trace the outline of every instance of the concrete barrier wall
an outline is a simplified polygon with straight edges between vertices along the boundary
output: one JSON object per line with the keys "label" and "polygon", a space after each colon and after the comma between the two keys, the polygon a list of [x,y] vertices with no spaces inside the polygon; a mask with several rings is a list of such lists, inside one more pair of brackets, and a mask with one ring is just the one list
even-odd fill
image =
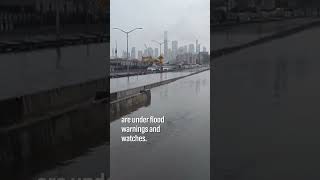
{"label": "concrete barrier wall", "polygon": [[[109,141],[109,124],[108,119],[109,115],[108,111],[109,107],[109,103],[91,103],[79,107],[76,109],[57,115],[45,118],[37,123],[22,127],[13,128],[7,131],[0,130],[0,169],[4,165],[10,168],[16,163],[30,159],[39,160],[41,164],[45,164],[45,162],[51,155],[54,159],[48,161],[53,162],[59,160],[64,161],[74,156],[74,148],[82,148],[86,151],[91,146],[95,143]],[[81,150],[77,149],[77,153]],[[33,164],[37,162],[29,162]]]}
{"label": "concrete barrier wall", "polygon": [[191,74],[179,77],[154,83],[147,85],[134,88],[126,90],[115,92],[110,94],[110,102],[111,102],[137,94],[141,92],[142,91],[150,89],[163,85],[170,83],[183,78],[194,75],[195,74],[201,73],[201,72],[209,70],[209,68],[208,68],[192,73]]}
{"label": "concrete barrier wall", "polygon": [[150,91],[151,90],[136,94],[133,96],[132,96],[110,103],[110,120],[111,122],[118,119],[123,116],[135,111],[140,108],[143,107],[149,106],[151,102],[151,93]]}

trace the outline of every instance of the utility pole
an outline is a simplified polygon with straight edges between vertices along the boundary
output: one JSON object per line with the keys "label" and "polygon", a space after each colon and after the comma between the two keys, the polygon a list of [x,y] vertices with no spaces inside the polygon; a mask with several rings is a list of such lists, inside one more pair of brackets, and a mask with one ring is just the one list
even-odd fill
{"label": "utility pole", "polygon": [[129,47],[128,49],[129,39],[128,41],[129,33],[130,33],[134,31],[140,29],[144,29],[142,28],[135,28],[129,31],[126,31],[119,28],[114,28],[112,29],[118,30],[126,34],[127,42],[127,71],[129,74],[129,52],[128,51]]}

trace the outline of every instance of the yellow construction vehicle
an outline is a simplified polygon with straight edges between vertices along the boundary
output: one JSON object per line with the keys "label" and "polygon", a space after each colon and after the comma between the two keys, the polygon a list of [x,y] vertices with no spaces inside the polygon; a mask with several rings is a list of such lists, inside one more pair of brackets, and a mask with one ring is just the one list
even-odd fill
{"label": "yellow construction vehicle", "polygon": [[150,56],[145,56],[147,57],[142,57],[142,62],[147,63],[145,64],[149,64],[152,65],[150,64],[162,65],[163,63],[163,57],[161,56],[157,57],[159,58],[154,58]]}

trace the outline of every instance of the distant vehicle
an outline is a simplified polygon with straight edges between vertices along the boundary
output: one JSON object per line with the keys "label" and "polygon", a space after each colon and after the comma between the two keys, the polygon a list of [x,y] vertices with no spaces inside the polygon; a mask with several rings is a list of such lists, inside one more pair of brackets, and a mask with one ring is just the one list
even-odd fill
{"label": "distant vehicle", "polygon": [[147,71],[151,72],[149,71],[153,72],[157,71],[158,68],[154,67],[155,66],[151,66],[147,68]]}
{"label": "distant vehicle", "polygon": [[164,71],[168,71],[170,69],[167,67],[163,67],[162,70]]}

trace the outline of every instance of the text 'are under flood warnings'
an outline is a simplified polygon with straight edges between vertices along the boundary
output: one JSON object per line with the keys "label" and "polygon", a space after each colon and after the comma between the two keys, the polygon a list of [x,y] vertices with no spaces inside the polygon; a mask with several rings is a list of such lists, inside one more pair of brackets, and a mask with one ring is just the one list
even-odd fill
{"label": "text 'are under flood warnings'", "polygon": [[146,136],[146,134],[156,133],[160,133],[161,131],[161,125],[165,123],[165,116],[160,117],[156,117],[152,116],[148,117],[140,116],[142,117],[123,117],[121,120],[121,125],[122,123],[121,129],[121,133],[122,133],[121,137],[121,141],[124,142],[147,142],[148,140]]}

